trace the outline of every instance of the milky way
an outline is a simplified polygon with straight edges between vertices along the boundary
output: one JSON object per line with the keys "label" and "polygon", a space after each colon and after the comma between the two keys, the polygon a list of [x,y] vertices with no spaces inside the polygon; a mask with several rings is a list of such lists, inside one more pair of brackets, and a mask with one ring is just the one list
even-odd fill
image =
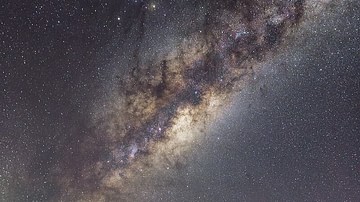
{"label": "milky way", "polygon": [[[144,61],[138,47],[130,56],[133,62],[128,71],[125,75],[117,76],[119,97],[112,112],[95,118],[94,134],[85,139],[78,152],[79,167],[76,171],[65,169],[67,174],[60,176],[57,180],[68,194],[61,197],[65,200],[82,198],[90,200],[93,196],[97,200],[109,199],[113,200],[126,199],[126,193],[133,192],[131,184],[140,176],[148,175],[151,170],[179,167],[186,163],[186,151],[194,147],[195,140],[205,129],[206,124],[220,116],[218,112],[225,107],[232,94],[241,90],[254,75],[254,70],[260,63],[269,59],[278,52],[294,30],[302,23],[306,9],[315,6],[314,2],[307,2],[302,0],[286,1],[258,1],[226,1],[206,3],[201,3],[207,10],[200,31],[191,33],[180,42],[175,48],[164,55]],[[135,25],[138,32],[137,41],[146,40],[144,33],[144,24],[150,3],[142,1],[137,9],[139,24]],[[78,196],[79,190],[82,190],[83,196]],[[91,152],[92,158],[86,158]]]}
{"label": "milky way", "polygon": [[[326,41],[318,44],[332,44],[338,32],[347,37],[342,45],[352,38],[350,33],[360,31],[351,23],[358,22],[360,18],[343,20],[349,30],[339,30],[340,25],[325,29],[327,17],[359,9],[350,4],[357,1],[303,0],[120,0],[76,2],[50,1],[23,2],[16,0],[0,5],[6,15],[0,12],[0,48],[1,62],[0,105],[2,113],[0,119],[0,201],[173,201],[206,201],[219,199],[248,200],[304,200],[322,194],[328,197],[326,193],[344,187],[344,198],[357,195],[351,186],[359,181],[346,179],[358,170],[359,152],[353,152],[348,144],[352,139],[342,134],[358,134],[357,117],[351,113],[340,113],[359,108],[355,98],[359,85],[357,76],[349,70],[358,65],[344,63],[341,48],[323,48],[322,52],[317,50],[317,37]],[[302,55],[312,52],[320,62],[300,68],[295,65],[302,62],[316,63]],[[244,98],[246,102],[233,105],[238,96],[252,90],[261,92]],[[326,60],[327,56],[334,56],[340,71],[333,71]],[[345,50],[351,63],[358,54],[358,48]],[[316,87],[306,83],[312,78],[307,69],[315,72]],[[309,39],[311,48],[298,47],[293,44],[305,44]],[[266,77],[274,69],[287,72]],[[280,60],[282,64],[278,69],[268,64]],[[276,83],[283,86],[256,86],[263,83]],[[229,134],[213,131],[221,127],[226,128]],[[271,98],[278,101],[257,108]],[[240,113],[233,121],[229,121],[231,113]],[[313,177],[320,167],[325,174]],[[230,107],[239,106],[247,110],[234,110]],[[287,98],[286,90],[291,91],[292,98]],[[248,130],[242,131],[241,125],[249,126]],[[230,131],[233,124],[237,131]],[[341,167],[341,160],[348,163]],[[305,182],[298,186],[302,178]],[[268,91],[274,94],[267,97]]]}

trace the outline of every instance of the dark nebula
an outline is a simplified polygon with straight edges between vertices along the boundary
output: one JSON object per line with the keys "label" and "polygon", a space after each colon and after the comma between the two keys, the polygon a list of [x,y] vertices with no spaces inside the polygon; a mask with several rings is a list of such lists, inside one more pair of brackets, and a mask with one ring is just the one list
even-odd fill
{"label": "dark nebula", "polygon": [[[218,97],[225,103],[225,95],[241,90],[242,86],[236,86],[240,80],[245,81],[252,72],[253,66],[265,59],[270,51],[274,52],[286,37],[288,30],[300,23],[304,8],[304,1],[293,1],[287,2],[277,1],[270,5],[265,1],[227,1],[223,2],[200,3],[208,8],[204,18],[204,22],[201,28],[202,32],[192,33],[170,53],[162,57],[145,62],[140,61],[141,56],[138,48],[135,48],[133,55],[134,65],[127,79],[121,79],[121,85],[120,93],[123,92],[124,108],[118,113],[127,119],[122,123],[123,133],[115,137],[99,133],[95,139],[101,139],[103,151],[110,149],[108,158],[83,158],[91,160],[86,165],[80,180],[81,183],[86,183],[91,192],[99,188],[113,174],[126,178],[127,172],[134,172],[134,168],[130,164],[135,161],[145,161],[147,166],[151,166],[146,160],[148,155],[157,155],[152,145],[169,138],[169,129],[177,124],[176,117],[183,116],[181,109],[187,108],[202,119],[209,105],[209,100]],[[143,2],[139,4],[138,27],[139,36],[136,40],[140,42],[143,40],[144,25],[147,15],[145,7],[152,6],[148,3]],[[94,146],[85,142],[82,153],[88,153],[93,151]],[[117,184],[115,187],[107,187],[121,191]],[[74,178],[71,174],[68,178]]]}

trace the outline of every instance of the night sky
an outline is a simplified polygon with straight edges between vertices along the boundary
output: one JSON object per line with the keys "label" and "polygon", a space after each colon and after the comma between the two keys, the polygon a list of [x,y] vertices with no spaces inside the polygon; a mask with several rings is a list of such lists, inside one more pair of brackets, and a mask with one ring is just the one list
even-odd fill
{"label": "night sky", "polygon": [[360,201],[360,3],[356,0],[333,1],[329,0],[282,0],[262,1],[232,0],[218,1],[204,0],[194,1],[182,0],[54,1],[41,1],[21,2],[16,0],[0,3],[0,201]]}

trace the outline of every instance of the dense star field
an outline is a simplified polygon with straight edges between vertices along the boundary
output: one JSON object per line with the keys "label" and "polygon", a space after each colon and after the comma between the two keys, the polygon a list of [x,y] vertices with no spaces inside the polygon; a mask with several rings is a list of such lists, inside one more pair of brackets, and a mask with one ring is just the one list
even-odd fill
{"label": "dense star field", "polygon": [[10,1],[0,4],[0,92],[0,201],[275,201],[360,201],[360,3],[355,0],[334,1],[330,0],[227,0],[221,1],[201,0],[197,1],[179,0],[136,0],[67,2],[43,1]]}

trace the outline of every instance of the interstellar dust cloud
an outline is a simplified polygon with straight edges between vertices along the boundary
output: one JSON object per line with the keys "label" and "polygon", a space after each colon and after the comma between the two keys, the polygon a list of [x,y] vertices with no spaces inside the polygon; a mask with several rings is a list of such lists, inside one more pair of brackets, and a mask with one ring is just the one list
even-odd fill
{"label": "interstellar dust cloud", "polygon": [[[279,0],[266,1],[256,0],[228,0],[202,2],[205,8],[203,26],[200,31],[188,34],[174,50],[170,51],[163,57],[156,57],[145,63],[140,61],[141,57],[138,52],[134,52],[134,63],[127,75],[123,75],[119,78],[118,89],[119,98],[113,106],[111,113],[105,113],[104,117],[96,117],[94,134],[84,140],[78,152],[80,163],[75,172],[67,172],[58,179],[59,184],[63,187],[65,194],[60,197],[65,200],[93,200],[97,201],[116,200],[127,200],[135,187],[134,183],[142,181],[155,170],[178,168],[186,164],[186,153],[193,149],[206,128],[206,123],[213,121],[226,104],[233,93],[241,90],[247,84],[247,80],[253,77],[254,70],[262,62],[272,57],[282,47],[293,31],[302,23],[307,10],[313,2],[302,0],[283,1]],[[146,18],[147,14],[144,10],[140,17]]]}

